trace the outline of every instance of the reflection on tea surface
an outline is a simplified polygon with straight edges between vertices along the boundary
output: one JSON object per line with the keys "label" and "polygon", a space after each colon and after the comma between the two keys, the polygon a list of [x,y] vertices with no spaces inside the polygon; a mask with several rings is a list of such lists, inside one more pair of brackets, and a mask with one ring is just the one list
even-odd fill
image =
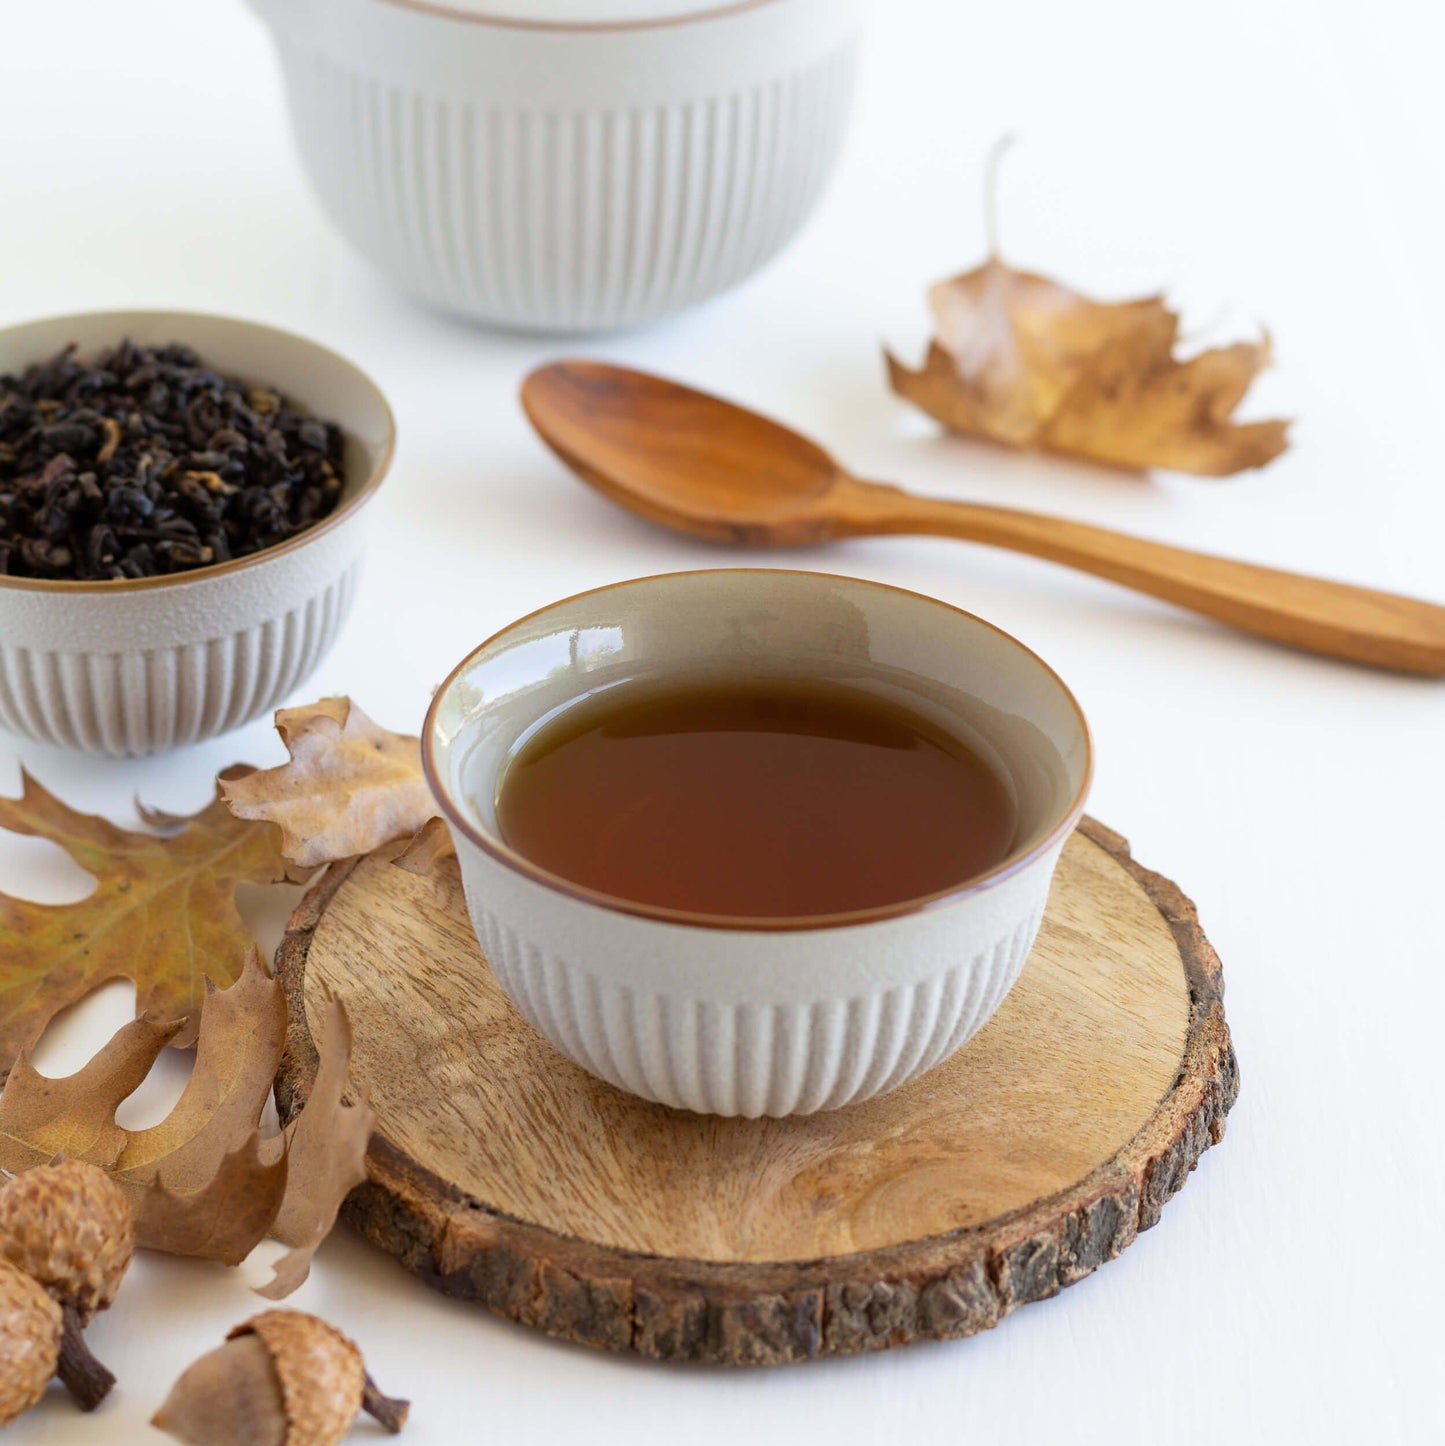
{"label": "reflection on tea surface", "polygon": [[502,837],[516,852],[563,879],[630,902],[742,919],[827,915],[895,904],[949,889],[1001,862],[1015,841],[1016,808],[1010,787],[974,749],[936,723],[886,698],[825,680],[713,679],[687,684],[628,683],[569,707],[524,741],[502,777],[495,808]]}

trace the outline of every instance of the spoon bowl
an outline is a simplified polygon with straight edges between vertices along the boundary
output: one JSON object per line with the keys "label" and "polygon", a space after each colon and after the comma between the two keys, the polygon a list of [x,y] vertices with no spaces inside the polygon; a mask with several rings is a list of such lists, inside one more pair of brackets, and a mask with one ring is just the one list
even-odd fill
{"label": "spoon bowl", "polygon": [[826,505],[830,492],[846,477],[836,462],[817,444],[771,419],[667,379],[594,362],[564,361],[540,368],[524,379],[521,404],[539,435],[573,471],[611,499],[661,525],[713,541],[762,546],[790,546],[825,540],[836,534]]}

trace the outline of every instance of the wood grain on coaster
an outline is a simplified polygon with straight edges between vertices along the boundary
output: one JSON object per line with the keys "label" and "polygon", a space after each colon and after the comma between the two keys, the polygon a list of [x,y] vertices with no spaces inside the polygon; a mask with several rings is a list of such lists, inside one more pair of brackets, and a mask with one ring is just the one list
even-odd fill
{"label": "wood grain on coaster", "polygon": [[343,996],[355,1027],[353,1070],[378,1113],[367,1182],[351,1195],[344,1214],[361,1232],[431,1284],[560,1338],[660,1359],[737,1364],[780,1363],[971,1334],[1089,1274],[1150,1226],[1222,1128],[1237,1091],[1237,1070],[1222,1009],[1221,966],[1178,887],[1134,863],[1122,838],[1087,818],[1065,848],[1041,933],[1022,975],[995,1016],[960,1053],[903,1089],[837,1112],[783,1120],[719,1119],[672,1111],[617,1091],[563,1058],[518,1015],[492,978],[469,926],[454,858],[419,876],[390,864],[399,846],[332,868],[301,902],[277,956],[291,1021],[277,1097],[286,1118],[304,1102],[317,1065],[311,1030],[321,983]]}

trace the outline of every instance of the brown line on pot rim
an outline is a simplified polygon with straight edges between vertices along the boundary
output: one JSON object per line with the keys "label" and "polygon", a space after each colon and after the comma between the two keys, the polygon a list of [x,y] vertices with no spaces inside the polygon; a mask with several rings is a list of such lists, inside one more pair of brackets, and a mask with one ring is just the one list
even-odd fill
{"label": "brown line on pot rim", "polygon": [[629,20],[595,21],[540,20],[459,9],[440,0],[382,0],[383,3],[437,18],[506,29],[551,33],[609,33],[671,28],[717,19],[722,19],[784,1],[780,0],[731,0],[703,11]]}

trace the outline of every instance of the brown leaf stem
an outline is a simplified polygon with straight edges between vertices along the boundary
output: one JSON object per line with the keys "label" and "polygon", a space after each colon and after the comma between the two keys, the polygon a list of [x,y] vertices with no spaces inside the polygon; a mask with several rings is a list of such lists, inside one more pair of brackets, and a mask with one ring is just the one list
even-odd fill
{"label": "brown leaf stem", "polygon": [[410,1401],[390,1398],[382,1394],[368,1372],[364,1382],[362,1408],[391,1433],[399,1433],[405,1424],[409,1415]]}
{"label": "brown leaf stem", "polygon": [[998,212],[998,190],[999,176],[1003,159],[1016,143],[1017,136],[1010,132],[1001,136],[993,145],[986,160],[983,198],[985,241],[990,258],[996,259],[1000,256]]}
{"label": "brown leaf stem", "polygon": [[56,1373],[82,1411],[93,1411],[106,1397],[117,1381],[114,1374],[92,1354],[84,1338],[80,1317],[73,1307],[66,1305],[63,1310],[63,1333]]}

